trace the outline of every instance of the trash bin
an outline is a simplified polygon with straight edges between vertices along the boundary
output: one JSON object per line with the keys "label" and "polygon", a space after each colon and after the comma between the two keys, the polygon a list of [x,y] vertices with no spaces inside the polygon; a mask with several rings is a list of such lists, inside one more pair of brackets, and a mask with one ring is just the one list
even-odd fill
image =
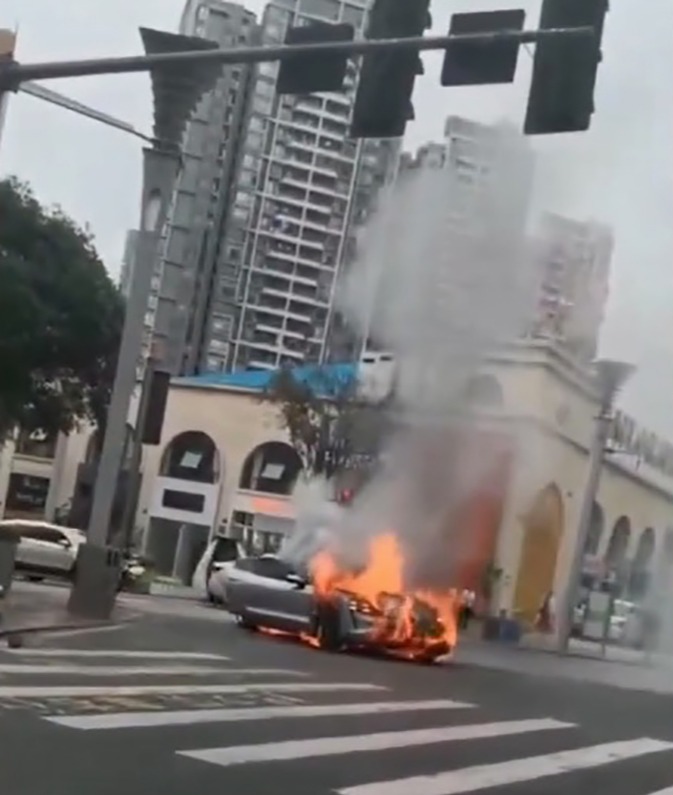
{"label": "trash bin", "polygon": [[18,539],[15,533],[6,529],[0,528],[0,616],[2,612],[2,602],[8,596],[11,586],[15,566],[16,548],[18,543]]}

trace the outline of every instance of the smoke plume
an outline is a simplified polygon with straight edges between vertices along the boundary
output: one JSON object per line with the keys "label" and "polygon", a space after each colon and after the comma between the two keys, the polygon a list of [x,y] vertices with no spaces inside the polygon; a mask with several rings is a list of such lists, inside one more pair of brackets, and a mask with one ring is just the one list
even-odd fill
{"label": "smoke plume", "polygon": [[[473,142],[472,159],[479,164],[471,181],[452,164],[442,168],[421,167],[407,172],[384,196],[360,243],[358,260],[350,269],[340,295],[341,308],[353,327],[395,357],[397,363],[396,432],[389,441],[385,466],[339,517],[328,536],[338,555],[352,563],[364,554],[371,536],[393,530],[407,549],[408,576],[417,586],[445,585],[451,568],[472,555],[471,540],[460,532],[466,501],[486,483],[499,450],[489,449],[473,404],[485,396],[471,387],[495,346],[520,336],[529,317],[536,282],[523,244],[532,176],[532,158],[523,139],[511,130],[481,128],[484,139]],[[310,534],[311,522],[301,517],[302,535]]]}

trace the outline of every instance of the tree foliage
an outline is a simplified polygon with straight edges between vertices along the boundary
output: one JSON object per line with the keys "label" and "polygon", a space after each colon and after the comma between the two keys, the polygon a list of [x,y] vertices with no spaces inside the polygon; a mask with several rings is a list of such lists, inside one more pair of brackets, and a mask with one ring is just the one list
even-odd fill
{"label": "tree foliage", "polygon": [[48,210],[40,205],[28,187],[13,179],[0,181],[0,440],[18,425],[28,430],[39,429],[49,434],[71,430],[78,420],[86,419],[102,425],[109,400],[123,322],[124,305],[121,296],[109,277],[93,246],[90,236],[58,209]]}
{"label": "tree foliage", "polygon": [[360,394],[357,378],[351,375],[344,375],[327,367],[304,368],[298,376],[291,368],[283,367],[274,376],[265,392],[263,399],[278,406],[282,426],[287,430],[292,445],[300,457],[307,477],[322,476],[328,479],[345,471],[370,467],[376,463],[384,440],[390,429],[391,419],[389,409],[392,403],[392,395],[381,401],[366,399]]}

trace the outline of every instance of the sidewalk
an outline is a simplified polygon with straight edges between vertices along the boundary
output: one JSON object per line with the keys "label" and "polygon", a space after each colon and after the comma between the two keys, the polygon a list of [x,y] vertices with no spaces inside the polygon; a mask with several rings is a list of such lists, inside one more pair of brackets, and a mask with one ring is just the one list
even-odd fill
{"label": "sidewalk", "polygon": [[581,643],[564,656],[555,652],[549,646],[531,645],[530,639],[524,639],[520,645],[511,645],[490,641],[485,641],[473,636],[463,638],[456,650],[455,662],[482,668],[556,679],[563,678],[580,682],[638,691],[673,694],[673,659],[663,655],[655,655],[649,661],[639,652],[633,652],[631,657],[627,649],[614,649],[611,657],[603,658],[597,655],[595,650],[584,648]]}
{"label": "sidewalk", "polygon": [[[569,640],[568,656],[600,661],[605,662],[614,662],[633,665],[650,665],[651,659],[644,651],[608,644],[603,648],[599,642],[575,638]],[[528,633],[521,638],[520,648],[535,651],[558,654],[555,637],[536,633]]]}
{"label": "sidewalk", "polygon": [[69,588],[42,584],[38,585],[16,581],[12,585],[8,598],[0,602],[0,638],[15,635],[71,629],[83,629],[109,625],[130,620],[135,615],[132,611],[122,606],[116,607],[111,618],[107,621],[85,619],[68,613],[67,605],[70,592]]}

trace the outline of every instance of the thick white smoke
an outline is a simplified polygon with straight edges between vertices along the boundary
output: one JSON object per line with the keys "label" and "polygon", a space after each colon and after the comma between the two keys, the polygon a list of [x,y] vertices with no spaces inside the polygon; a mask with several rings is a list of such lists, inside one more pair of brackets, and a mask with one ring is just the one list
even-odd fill
{"label": "thick white smoke", "polygon": [[[475,432],[477,424],[466,387],[483,366],[485,358],[496,344],[519,337],[530,315],[535,281],[523,243],[532,177],[532,158],[522,137],[505,128],[486,132],[481,140],[472,141],[471,160],[478,165],[471,175],[452,162],[443,168],[417,168],[405,174],[383,199],[361,242],[360,255],[341,291],[341,307],[351,324],[394,355],[398,364],[397,387],[398,430],[389,445],[386,468],[338,519],[330,541],[349,559],[363,551],[372,535],[393,529],[409,549],[410,576],[426,585],[447,580],[447,544],[454,563],[470,555],[470,539],[460,536],[460,517],[466,499],[486,481],[494,453]],[[299,522],[305,536],[312,522],[302,515]]]}

